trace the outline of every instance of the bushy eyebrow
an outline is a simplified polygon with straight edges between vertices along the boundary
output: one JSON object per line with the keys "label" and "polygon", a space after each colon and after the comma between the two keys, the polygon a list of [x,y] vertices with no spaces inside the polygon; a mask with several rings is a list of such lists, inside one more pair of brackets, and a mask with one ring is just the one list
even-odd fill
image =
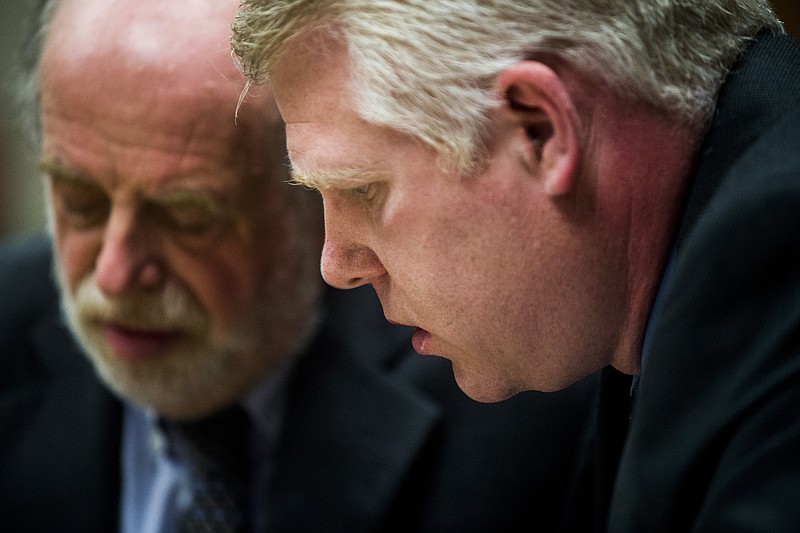
{"label": "bushy eyebrow", "polygon": [[56,181],[64,183],[71,183],[85,185],[91,184],[90,180],[85,177],[77,170],[67,165],[57,157],[46,157],[39,162],[38,167],[40,171]]}
{"label": "bushy eyebrow", "polygon": [[[213,215],[220,215],[223,211],[223,206],[219,200],[207,191],[181,188],[161,191],[147,198],[148,202],[169,209],[191,208],[204,210]],[[48,175],[56,183],[89,186],[97,186],[93,181],[83,176],[81,172],[66,164],[57,157],[48,157],[41,160],[38,166],[40,171]]]}
{"label": "bushy eyebrow", "polygon": [[337,189],[346,189],[353,188],[368,184],[387,180],[387,173],[370,169],[349,168],[328,170],[316,170],[306,171],[292,167],[291,179],[291,183],[314,189],[321,190],[334,188]]}

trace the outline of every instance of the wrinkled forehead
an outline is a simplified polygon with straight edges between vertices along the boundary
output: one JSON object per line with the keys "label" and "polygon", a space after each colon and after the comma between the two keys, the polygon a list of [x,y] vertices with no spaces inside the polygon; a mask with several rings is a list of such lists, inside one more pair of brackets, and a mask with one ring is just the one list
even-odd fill
{"label": "wrinkled forehead", "polygon": [[235,15],[239,0],[182,0],[178,2],[165,2],[161,0],[62,0],[52,19],[41,62],[42,88],[79,102],[81,98],[88,101],[152,100],[153,105],[192,115],[207,114],[214,122],[226,117],[225,124],[256,122],[273,126],[280,122],[269,88],[261,88],[247,96],[236,120],[236,105],[246,82],[231,57],[229,41],[230,22]]}
{"label": "wrinkled forehead", "polygon": [[41,62],[41,108],[44,114],[45,139],[60,141],[70,135],[84,142],[91,138],[133,146],[150,146],[166,152],[191,151],[241,166],[253,167],[247,174],[267,174],[274,166],[285,167],[285,143],[281,121],[269,89],[263,86],[249,94],[237,112],[237,104],[245,82],[232,60],[229,49],[229,24],[237,5],[236,0],[184,0],[180,2],[96,0],[64,0],[54,17]]}

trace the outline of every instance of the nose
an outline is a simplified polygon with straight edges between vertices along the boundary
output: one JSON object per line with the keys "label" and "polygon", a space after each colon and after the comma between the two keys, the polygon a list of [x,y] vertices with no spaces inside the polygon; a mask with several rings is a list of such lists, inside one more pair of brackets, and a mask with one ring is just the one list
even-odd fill
{"label": "nose", "polygon": [[340,208],[337,202],[326,201],[323,194],[325,209],[325,240],[321,260],[321,272],[324,280],[333,287],[344,289],[351,289],[371,282],[387,272],[378,256],[369,245],[371,226],[369,222],[360,219],[358,211],[354,212],[347,208]]}
{"label": "nose", "polygon": [[321,262],[321,272],[324,280],[333,287],[344,289],[351,289],[371,282],[386,272],[382,263],[375,253],[370,249],[365,247],[355,247],[334,242],[326,236]]}
{"label": "nose", "polygon": [[103,243],[95,263],[95,278],[98,286],[107,296],[116,296],[131,290],[151,290],[156,288],[163,282],[164,268],[155,252],[156,244],[150,234],[138,225],[134,213],[111,212],[103,237]]}

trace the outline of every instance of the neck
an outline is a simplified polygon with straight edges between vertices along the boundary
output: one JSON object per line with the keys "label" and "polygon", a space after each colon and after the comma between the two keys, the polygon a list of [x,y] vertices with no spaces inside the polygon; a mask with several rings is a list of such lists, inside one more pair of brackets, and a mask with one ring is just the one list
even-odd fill
{"label": "neck", "polygon": [[608,206],[608,230],[621,237],[620,260],[627,273],[627,285],[621,331],[611,359],[612,366],[627,374],[639,374],[642,343],[650,312],[674,239],[701,135],[698,129],[676,124],[667,117],[649,109],[631,108],[629,103],[622,105],[617,104],[617,108],[603,109],[603,115],[614,120],[595,120],[602,130],[596,137],[604,140],[593,148],[598,161],[598,205]]}

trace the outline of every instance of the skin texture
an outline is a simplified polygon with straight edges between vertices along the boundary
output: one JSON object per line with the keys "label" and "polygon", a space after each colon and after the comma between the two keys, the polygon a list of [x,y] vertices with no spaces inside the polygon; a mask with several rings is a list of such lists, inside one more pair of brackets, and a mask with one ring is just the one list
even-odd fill
{"label": "skin texture", "polygon": [[233,119],[243,82],[230,57],[226,39],[237,2],[121,2],[69,0],[61,2],[45,44],[40,71],[43,136],[42,167],[48,176],[51,217],[62,294],[71,325],[109,386],[125,397],[172,418],[195,418],[235,401],[298,350],[310,328],[320,285],[316,271],[321,236],[314,209],[304,213],[291,199],[300,191],[286,186],[282,126],[268,90],[250,96]]}
{"label": "skin texture", "polygon": [[342,44],[317,32],[293,41],[269,75],[280,112],[287,124],[287,143],[296,181],[320,188],[324,200],[326,236],[321,273],[330,284],[346,289],[370,282],[380,298],[388,320],[418,327],[413,343],[418,352],[450,358],[457,382],[468,395],[480,401],[498,401],[524,389],[555,390],[609,364],[629,373],[638,373],[638,355],[647,314],[668,247],[697,132],[676,126],[652,110],[623,101],[562,65],[522,60],[496,77],[497,107],[491,112],[490,162],[473,177],[443,173],[432,150],[406,134],[362,120],[354,110],[349,83],[346,50]]}

